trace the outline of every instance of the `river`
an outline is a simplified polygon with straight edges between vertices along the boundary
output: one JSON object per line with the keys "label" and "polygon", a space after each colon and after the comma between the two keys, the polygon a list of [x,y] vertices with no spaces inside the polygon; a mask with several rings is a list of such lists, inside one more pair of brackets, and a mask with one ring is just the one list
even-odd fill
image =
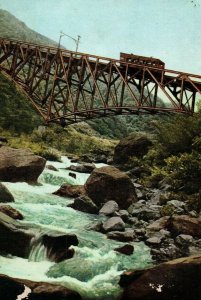
{"label": "river", "polygon": [[[67,204],[71,203],[72,199],[63,198],[51,194],[60,187],[63,182],[74,184],[84,184],[90,174],[84,174],[76,173],[77,179],[68,176],[69,171],[63,169],[71,164],[68,158],[62,156],[62,162],[46,162],[58,168],[58,172],[45,169],[37,181],[41,184],[35,186],[24,183],[4,183],[12,193],[15,199],[15,203],[8,203],[13,207],[20,211],[24,217],[24,221],[19,221],[30,226],[40,225],[41,232],[56,230],[63,233],[75,233],[79,241],[79,245],[74,247],[75,253],[74,257],[70,259],[58,264],[48,261],[44,247],[38,245],[33,247],[28,259],[10,256],[0,256],[0,273],[13,277],[33,280],[36,281],[45,281],[53,283],[58,283],[68,288],[78,291],[85,300],[90,299],[109,300],[116,299],[121,292],[121,289],[118,284],[119,277],[123,270],[147,267],[151,263],[151,259],[149,249],[142,243],[133,243],[134,247],[134,255],[128,256],[112,251],[123,243],[107,239],[105,235],[94,231],[87,230],[88,227],[96,222],[103,217],[96,215],[88,214],[77,211],[67,207]],[[97,167],[102,165],[97,163]]]}

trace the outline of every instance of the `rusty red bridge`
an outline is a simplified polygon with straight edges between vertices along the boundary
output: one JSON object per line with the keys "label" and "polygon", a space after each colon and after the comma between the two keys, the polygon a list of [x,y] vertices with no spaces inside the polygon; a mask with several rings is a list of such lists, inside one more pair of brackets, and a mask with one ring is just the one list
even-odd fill
{"label": "rusty red bridge", "polygon": [[60,123],[61,125],[70,124],[88,119],[115,115],[168,112],[175,112],[191,114],[195,111],[196,102],[201,98],[201,76],[171,70],[167,70],[160,60],[155,59],[161,63],[156,64],[151,57],[148,61],[141,59],[129,59],[133,55],[122,54],[119,60],[81,53],[74,52],[59,48],[33,44],[19,41],[4,39],[0,38],[0,71],[15,82],[17,86],[26,94],[34,106],[44,119],[46,123],[53,122]]}

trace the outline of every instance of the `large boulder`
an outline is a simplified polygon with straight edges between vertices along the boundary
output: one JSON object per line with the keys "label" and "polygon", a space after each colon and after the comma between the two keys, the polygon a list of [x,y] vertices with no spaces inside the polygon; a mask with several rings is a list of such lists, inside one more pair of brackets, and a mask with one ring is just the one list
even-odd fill
{"label": "large boulder", "polygon": [[201,219],[199,218],[194,218],[187,215],[183,215],[177,216],[176,215],[169,219],[168,229],[175,235],[180,234],[181,234],[192,235],[190,236],[201,238]]}
{"label": "large boulder", "polygon": [[8,147],[0,147],[0,180],[5,181],[16,182],[20,181],[31,182],[36,182],[39,176],[42,172],[45,166],[46,160],[40,156],[34,155],[30,149],[15,149]]}
{"label": "large boulder", "polygon": [[125,173],[114,167],[110,166],[105,166],[107,167],[96,168],[91,174],[87,180],[85,186],[86,191],[88,195],[98,207],[101,207],[103,204],[112,199],[112,200],[116,201],[120,209],[127,209],[132,203],[137,201],[137,197],[135,192],[135,188],[129,177]]}
{"label": "large boulder", "polygon": [[28,298],[23,297],[19,299],[40,300],[77,300],[82,300],[81,296],[76,292],[59,285],[49,283],[45,282],[36,282],[28,280],[12,278],[5,275],[0,275],[0,299],[11,300],[18,299],[18,296],[23,294],[26,288]]}
{"label": "large boulder", "polygon": [[6,186],[1,183],[0,184],[0,203],[13,202],[14,202],[14,198],[10,191],[8,190]]}
{"label": "large boulder", "polygon": [[118,145],[115,147],[114,156],[114,162],[120,164],[125,163],[129,158],[130,157],[134,156],[137,157],[142,157],[147,153],[149,148],[152,144],[152,143],[147,137],[143,136],[139,137],[129,136],[120,141]]}
{"label": "large boulder", "polygon": [[27,258],[29,254],[30,250],[31,241],[34,235],[25,230],[21,229],[19,223],[10,217],[1,212],[0,213],[0,251],[1,253],[10,254],[21,257]]}
{"label": "large boulder", "polygon": [[195,300],[200,299],[201,291],[200,279],[201,277],[201,255],[196,256],[178,259],[161,264],[152,268],[138,271],[128,271],[121,275],[120,285],[124,287],[124,291],[121,300],[147,300],[145,299],[154,300],[168,300],[172,299],[177,300],[183,299],[184,300]]}

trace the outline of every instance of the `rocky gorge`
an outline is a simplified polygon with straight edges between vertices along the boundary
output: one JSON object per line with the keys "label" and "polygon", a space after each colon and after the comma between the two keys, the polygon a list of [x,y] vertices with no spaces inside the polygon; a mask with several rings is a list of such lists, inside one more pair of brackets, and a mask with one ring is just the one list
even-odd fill
{"label": "rocky gorge", "polygon": [[[0,147],[0,153],[3,169],[0,188],[0,259],[1,263],[0,294],[5,294],[5,285],[10,287],[14,294],[22,289],[23,284],[31,289],[30,299],[163,299],[170,299],[175,292],[175,299],[181,299],[185,293],[185,288],[178,279],[182,270],[186,270],[188,286],[191,286],[191,279],[200,275],[201,221],[199,214],[188,207],[188,203],[171,198],[171,193],[167,184],[160,182],[160,188],[146,187],[137,182],[131,171],[125,173],[116,166],[95,163],[91,161],[84,162],[82,158],[75,163],[64,157],[62,162],[48,162],[45,169],[45,160],[35,156],[29,151],[11,149],[7,147]],[[173,285],[170,280],[168,293],[163,294],[165,282],[159,280],[156,274],[167,271],[169,278],[175,277]],[[195,299],[200,292],[195,284],[194,292],[189,299]],[[181,259],[178,263],[173,260],[189,255],[189,259]],[[182,286],[182,293],[177,290],[178,285]],[[83,170],[82,165],[86,164],[88,169]],[[24,265],[20,271],[19,263]],[[173,266],[169,272],[168,265]],[[29,159],[21,159],[21,155]],[[26,272],[29,267],[31,272]]]}

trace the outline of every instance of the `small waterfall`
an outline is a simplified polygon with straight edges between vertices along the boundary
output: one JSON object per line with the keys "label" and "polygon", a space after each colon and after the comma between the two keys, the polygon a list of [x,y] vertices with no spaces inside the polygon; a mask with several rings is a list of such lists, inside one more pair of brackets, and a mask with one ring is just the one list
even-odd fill
{"label": "small waterfall", "polygon": [[31,244],[31,250],[29,254],[28,260],[31,261],[38,262],[48,260],[47,257],[47,248],[42,244],[42,240],[41,237],[36,237],[32,239]]}

